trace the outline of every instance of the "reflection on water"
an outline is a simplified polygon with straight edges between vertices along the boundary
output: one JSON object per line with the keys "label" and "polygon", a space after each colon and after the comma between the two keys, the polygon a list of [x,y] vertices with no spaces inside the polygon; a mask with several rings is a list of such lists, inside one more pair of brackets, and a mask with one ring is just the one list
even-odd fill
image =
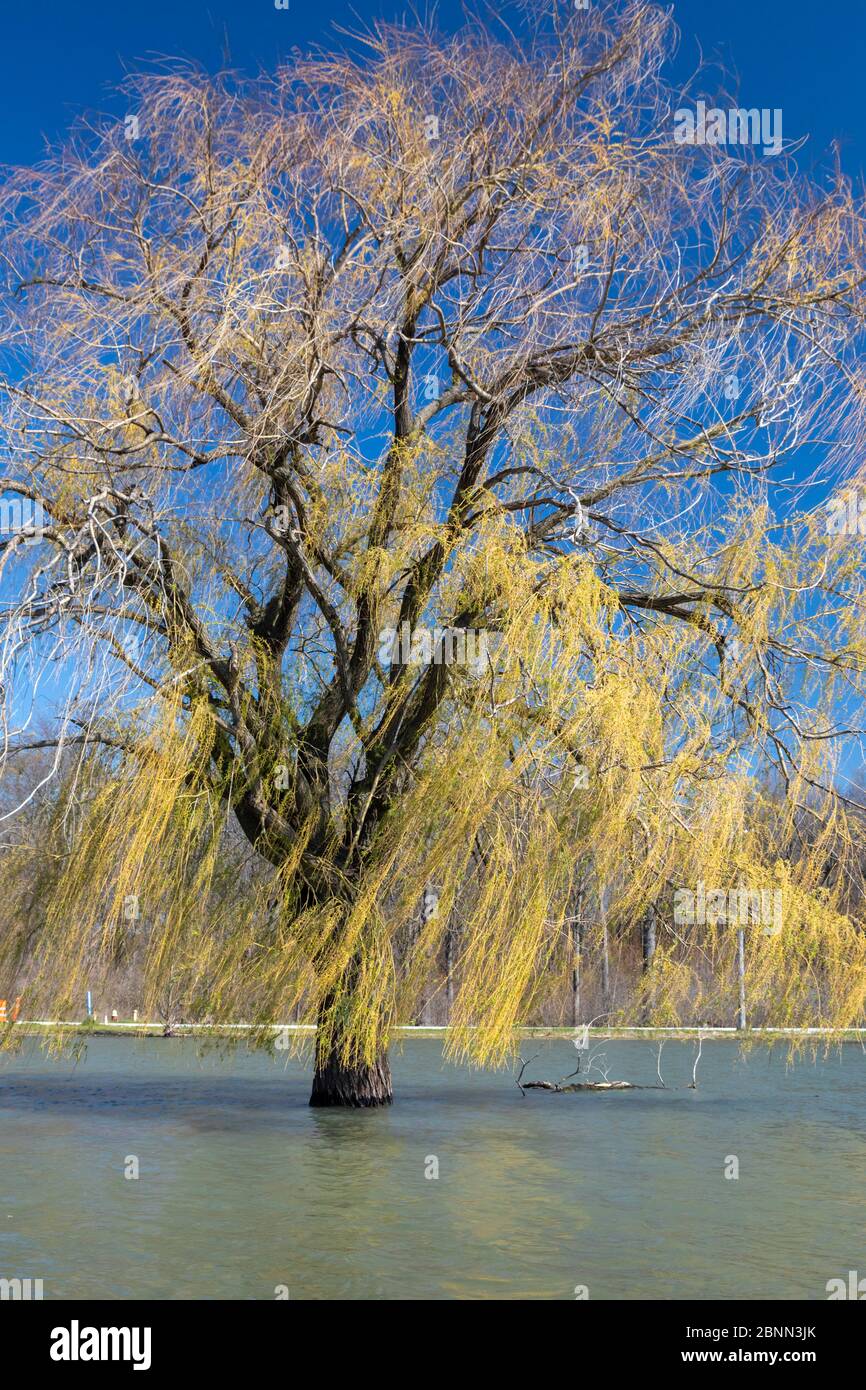
{"label": "reflection on water", "polygon": [[[37,1050],[0,1062],[0,1277],[42,1277],[47,1298],[271,1298],[280,1284],[296,1299],[573,1298],[576,1285],[588,1285],[590,1298],[826,1299],[826,1281],[854,1269],[865,1275],[866,1057],[857,1046],[788,1066],[784,1052],[760,1047],[743,1057],[732,1043],[705,1043],[697,1090],[564,1095],[519,1092],[507,1072],[481,1072],[444,1065],[436,1041],[414,1040],[394,1055],[395,1106],[379,1113],[309,1110],[309,1077],[300,1063],[245,1053],[200,1056],[194,1042],[93,1039],[81,1064],[49,1061]],[[655,1050],[648,1043],[607,1043],[610,1076],[654,1082]],[[574,1052],[568,1039],[536,1045],[532,1076],[556,1077],[574,1069]],[[691,1078],[692,1046],[670,1042],[663,1053],[667,1085],[684,1087]],[[124,1178],[125,1159],[138,1156],[140,1180]],[[723,1176],[729,1155],[739,1158],[739,1180]],[[438,1158],[439,1179],[425,1178],[431,1156]]]}

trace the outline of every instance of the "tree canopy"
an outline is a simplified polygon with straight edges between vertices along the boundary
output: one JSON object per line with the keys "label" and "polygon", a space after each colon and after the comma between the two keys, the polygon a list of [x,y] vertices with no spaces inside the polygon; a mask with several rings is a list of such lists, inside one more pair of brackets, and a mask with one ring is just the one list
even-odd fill
{"label": "tree canopy", "polygon": [[[7,786],[25,749],[52,748],[38,795],[51,798],[51,892],[38,924],[22,909],[48,848],[14,831],[29,798],[13,796],[5,810],[3,958],[11,968],[38,935],[26,996],[40,1009],[69,1007],[96,961],[121,954],[140,912],[147,919],[147,986],[154,998],[171,975],[208,1016],[274,1021],[302,999],[322,1059],[369,1068],[417,1002],[458,900],[466,905],[451,1019],[451,1046],[481,1061],[502,1056],[550,969],[570,969],[566,930],[577,874],[590,878],[608,920],[629,923],[657,905],[665,922],[644,987],[652,1017],[696,1022],[730,981],[737,936],[728,923],[677,924],[669,910],[677,888],[742,886],[781,894],[781,930],[749,933],[750,989],[770,1022],[840,1026],[863,1021],[866,954],[860,910],[861,810],[844,786],[862,729],[864,654],[862,548],[827,528],[827,488],[850,486],[863,450],[864,209],[840,174],[806,180],[791,153],[677,141],[675,111],[692,101],[664,77],[676,32],[667,12],[638,0],[574,12],[540,5],[517,36],[490,19],[445,37],[431,29],[382,26],[256,79],[169,63],[129,78],[126,119],[93,118],[42,166],[10,173],[1,197],[4,281],[0,298],[1,489],[32,517],[1,538],[0,650]],[[257,860],[243,894],[215,891],[233,824]],[[431,884],[437,910],[418,914]]]}

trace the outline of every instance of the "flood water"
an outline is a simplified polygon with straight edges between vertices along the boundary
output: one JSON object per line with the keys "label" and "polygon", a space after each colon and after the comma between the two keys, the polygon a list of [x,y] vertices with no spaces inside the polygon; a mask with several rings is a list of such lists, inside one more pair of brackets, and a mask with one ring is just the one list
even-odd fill
{"label": "flood water", "polygon": [[[744,1056],[733,1042],[705,1042],[696,1090],[690,1090],[693,1045],[667,1042],[661,1068],[669,1089],[600,1094],[520,1094],[509,1071],[478,1072],[443,1063],[438,1040],[414,1039],[392,1054],[396,1104],[383,1112],[309,1110],[309,1074],[300,1062],[245,1052],[203,1055],[192,1040],[92,1039],[82,1062],[48,1060],[35,1043],[21,1056],[0,1059],[0,1277],[42,1278],[45,1299],[273,1299],[280,1285],[295,1299],[573,1299],[580,1285],[595,1299],[827,1299],[826,1281],[866,1267],[866,1054],[856,1045],[791,1064],[783,1048],[758,1047]],[[656,1047],[640,1041],[605,1044],[611,1079],[655,1082]],[[567,1039],[526,1045],[537,1057],[526,1077],[555,1079],[575,1069],[575,1049]],[[123,1176],[136,1157],[140,1178]]]}

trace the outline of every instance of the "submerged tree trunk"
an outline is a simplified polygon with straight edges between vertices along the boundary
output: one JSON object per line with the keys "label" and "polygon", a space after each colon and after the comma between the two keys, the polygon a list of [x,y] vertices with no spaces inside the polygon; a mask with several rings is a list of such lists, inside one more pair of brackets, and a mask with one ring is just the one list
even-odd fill
{"label": "submerged tree trunk", "polygon": [[332,1049],[326,1057],[317,1050],[312,1090],[309,1102],[310,1106],[364,1108],[391,1104],[393,1099],[391,1073],[387,1052],[382,1049],[372,1066],[363,1063],[347,1066],[339,1057],[337,1049]]}
{"label": "submerged tree trunk", "polygon": [[314,1078],[309,1104],[316,1107],[370,1108],[393,1103],[390,1065],[386,1049],[382,1046],[372,1064],[361,1061],[347,1064],[343,1058],[339,1030],[332,1030],[328,1040],[324,1041],[321,1019],[334,1002],[332,997],[321,1002],[320,1027],[316,1042]]}

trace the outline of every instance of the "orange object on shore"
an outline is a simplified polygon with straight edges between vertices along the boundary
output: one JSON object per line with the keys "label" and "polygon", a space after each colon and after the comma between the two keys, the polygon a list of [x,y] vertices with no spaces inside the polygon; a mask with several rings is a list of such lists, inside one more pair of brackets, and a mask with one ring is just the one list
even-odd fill
{"label": "orange object on shore", "polygon": [[0,999],[0,1023],[7,1021],[7,1001],[4,999]]}
{"label": "orange object on shore", "polygon": [[21,996],[17,996],[11,1014],[11,1018],[13,1022],[17,1021],[20,1012]]}

